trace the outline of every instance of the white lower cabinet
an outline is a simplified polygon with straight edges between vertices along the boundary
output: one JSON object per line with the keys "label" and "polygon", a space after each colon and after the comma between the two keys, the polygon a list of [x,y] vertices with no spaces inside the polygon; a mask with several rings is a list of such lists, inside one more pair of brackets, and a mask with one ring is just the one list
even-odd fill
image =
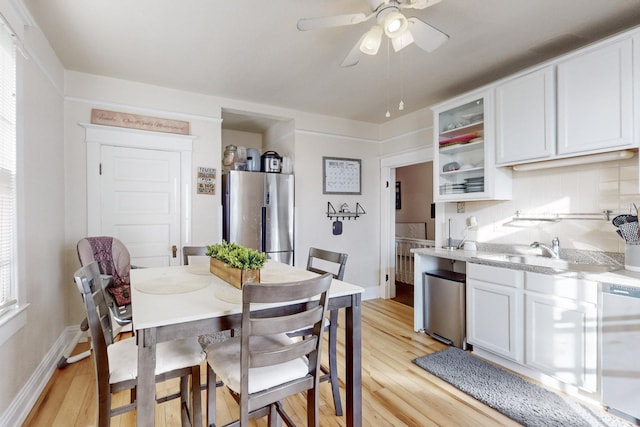
{"label": "white lower cabinet", "polygon": [[525,345],[526,349],[525,364],[565,383],[573,385],[589,392],[597,392],[597,283],[579,279],[525,272]]}
{"label": "white lower cabinet", "polygon": [[596,282],[558,275],[543,274],[491,266],[467,263],[467,341],[477,349],[481,349],[517,363],[593,394],[599,390],[598,377],[597,316],[598,286]]}
{"label": "white lower cabinet", "polygon": [[481,348],[517,362],[523,362],[522,315],[522,272],[503,268],[467,263],[467,339],[469,343]]}

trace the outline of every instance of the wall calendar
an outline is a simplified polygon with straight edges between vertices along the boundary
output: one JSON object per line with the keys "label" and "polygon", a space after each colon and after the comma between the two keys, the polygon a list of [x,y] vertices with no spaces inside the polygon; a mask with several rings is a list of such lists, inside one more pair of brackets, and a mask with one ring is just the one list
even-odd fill
{"label": "wall calendar", "polygon": [[323,194],[361,194],[361,160],[357,159],[338,158],[330,157],[323,157]]}

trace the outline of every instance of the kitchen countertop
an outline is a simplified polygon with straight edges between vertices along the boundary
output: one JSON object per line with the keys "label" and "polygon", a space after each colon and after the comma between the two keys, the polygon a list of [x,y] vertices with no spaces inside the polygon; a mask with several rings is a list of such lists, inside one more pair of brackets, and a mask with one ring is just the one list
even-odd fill
{"label": "kitchen countertop", "polygon": [[615,284],[625,286],[640,287],[640,272],[629,271],[624,269],[624,254],[591,251],[569,250],[561,250],[561,258],[586,264],[605,264],[614,266],[612,271],[600,272],[586,272],[557,270],[552,268],[502,260],[482,258],[504,254],[523,255],[531,256],[538,254],[526,248],[503,245],[478,245],[479,251],[454,250],[435,247],[410,249],[414,254],[431,256],[465,262],[495,266],[539,273],[581,278],[598,282]]}

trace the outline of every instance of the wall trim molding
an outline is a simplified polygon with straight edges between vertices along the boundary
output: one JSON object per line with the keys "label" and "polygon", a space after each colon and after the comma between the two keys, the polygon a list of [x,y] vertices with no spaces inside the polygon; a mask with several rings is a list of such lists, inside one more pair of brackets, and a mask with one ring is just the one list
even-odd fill
{"label": "wall trim molding", "polygon": [[107,107],[111,109],[123,109],[127,112],[157,115],[171,115],[171,118],[189,119],[214,123],[222,123],[223,119],[221,118],[196,114],[186,113],[148,107],[133,106],[121,103],[115,102],[100,101],[93,99],[69,96],[65,96],[64,101],[73,102],[85,104],[97,107]]}
{"label": "wall trim molding", "polygon": [[398,152],[383,156],[380,157],[381,168],[388,167],[398,167],[431,161],[433,160],[434,154],[432,145],[407,150],[406,151]]}
{"label": "wall trim molding", "polygon": [[325,132],[305,130],[303,129],[295,129],[296,134],[316,136],[322,136],[339,139],[344,139],[352,141],[357,141],[359,142],[381,144],[381,141],[373,139],[368,138],[356,137]]}
{"label": "wall trim molding", "polygon": [[9,406],[0,416],[0,426],[18,426],[23,424],[57,368],[57,363],[63,355],[66,348],[71,342],[80,329],[79,324],[65,328],[28,380],[13,400]]}
{"label": "wall trim molding", "polygon": [[413,136],[426,131],[432,132],[433,126],[427,126],[421,128],[415,129],[401,134],[395,135],[381,141],[381,143],[385,144],[391,142],[395,140],[404,139],[410,136]]}

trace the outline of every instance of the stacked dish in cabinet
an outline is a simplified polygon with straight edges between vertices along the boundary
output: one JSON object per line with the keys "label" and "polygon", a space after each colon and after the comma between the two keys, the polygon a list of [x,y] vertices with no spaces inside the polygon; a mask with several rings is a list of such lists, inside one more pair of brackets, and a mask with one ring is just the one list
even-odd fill
{"label": "stacked dish in cabinet", "polygon": [[484,127],[484,100],[480,98],[452,109],[439,113],[438,122],[439,129],[438,138],[438,150],[440,170],[440,179],[439,194],[443,195],[484,192],[485,188]]}

